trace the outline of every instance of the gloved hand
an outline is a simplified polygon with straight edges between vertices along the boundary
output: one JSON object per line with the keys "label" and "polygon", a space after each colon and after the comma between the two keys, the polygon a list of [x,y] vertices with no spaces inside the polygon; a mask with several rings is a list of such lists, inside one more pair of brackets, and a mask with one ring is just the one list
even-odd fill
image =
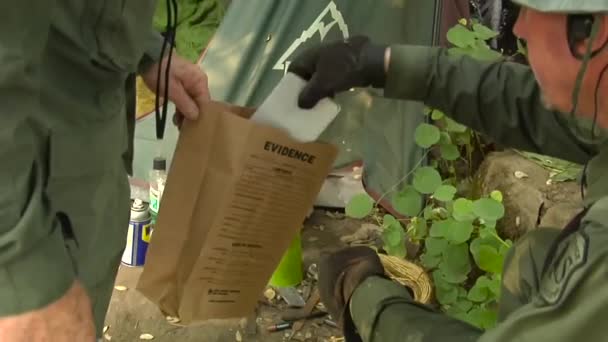
{"label": "gloved hand", "polygon": [[366,87],[370,86],[380,88],[384,86],[386,78],[384,63],[384,59],[387,46],[374,44],[366,36],[354,36],[342,41],[335,41],[319,44],[297,55],[290,64],[288,70],[309,82],[299,95],[298,104],[301,108],[309,109],[313,107],[320,99],[333,96],[337,93],[345,91],[355,87]]}
{"label": "gloved hand", "polygon": [[354,328],[349,311],[348,304],[352,295],[357,287],[369,276],[375,276],[386,277],[384,269],[379,257],[373,249],[363,246],[357,246],[344,249],[329,255],[321,260],[319,264],[319,281],[318,285],[321,300],[324,304],[333,318],[341,329],[343,330],[347,341],[356,340]]}

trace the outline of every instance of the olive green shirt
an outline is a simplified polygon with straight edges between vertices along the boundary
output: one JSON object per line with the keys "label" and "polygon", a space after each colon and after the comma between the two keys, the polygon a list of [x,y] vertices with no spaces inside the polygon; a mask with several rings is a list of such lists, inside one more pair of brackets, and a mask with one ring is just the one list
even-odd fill
{"label": "olive green shirt", "polygon": [[587,165],[587,186],[584,203],[589,209],[582,221],[580,228],[561,242],[558,249],[563,252],[558,260],[551,260],[550,267],[538,286],[534,300],[513,312],[494,328],[484,332],[468,324],[414,302],[407,291],[397,283],[377,277],[368,278],[356,289],[350,304],[350,313],[364,342],[419,341],[433,342],[446,341],[573,341],[581,338],[586,341],[606,340],[605,318],[608,314],[608,262],[608,178],[605,174],[608,169],[608,147],[605,143],[591,144],[585,139],[579,139],[568,126],[567,116],[547,109],[543,106],[539,87],[530,68],[523,65],[508,62],[484,63],[465,56],[449,56],[445,49],[417,46],[392,46],[392,53],[385,93],[385,97],[420,101],[440,110],[459,122],[485,134],[504,146],[552,156]]}
{"label": "olive green shirt", "polygon": [[[79,187],[79,182],[96,182],[90,175],[103,175],[106,171],[126,176],[121,155],[129,155],[134,117],[126,117],[125,84],[128,76],[145,69],[158,60],[162,39],[151,27],[156,1],[142,0],[23,0],[0,2],[0,101],[3,113],[0,117],[0,276],[0,317],[37,309],[60,297],[77,277],[76,262],[71,258],[63,228],[53,205],[59,201],[98,205],[89,196],[67,199],[62,197],[61,186]],[[99,212],[99,216],[115,214]]]}

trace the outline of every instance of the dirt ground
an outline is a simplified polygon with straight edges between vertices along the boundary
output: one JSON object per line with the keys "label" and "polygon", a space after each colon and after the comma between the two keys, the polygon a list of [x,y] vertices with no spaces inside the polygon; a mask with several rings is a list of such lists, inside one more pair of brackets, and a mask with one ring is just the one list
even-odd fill
{"label": "dirt ground", "polygon": [[[184,342],[265,341],[272,342],[285,341],[291,333],[291,329],[278,332],[267,332],[268,326],[280,322],[281,309],[274,305],[260,305],[255,324],[245,318],[225,321],[216,321],[190,327],[181,327],[170,324],[154,305],[135,290],[136,284],[142,268],[132,268],[121,266],[106,322],[106,340],[125,342],[141,341],[140,336],[145,333],[153,336],[153,341],[166,342]],[[303,256],[305,269],[316,262],[323,253],[343,247],[340,237],[352,234],[361,227],[361,222],[345,218],[339,213],[335,214],[322,209],[317,209],[306,222],[303,232]],[[312,342],[331,341],[331,336],[340,336],[336,329],[323,323],[324,317],[310,320],[292,337],[292,341],[308,341]]]}

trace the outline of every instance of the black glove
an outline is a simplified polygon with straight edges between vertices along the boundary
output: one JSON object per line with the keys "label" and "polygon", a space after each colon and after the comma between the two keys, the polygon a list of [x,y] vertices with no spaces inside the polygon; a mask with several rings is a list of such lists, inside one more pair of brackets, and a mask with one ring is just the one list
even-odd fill
{"label": "black glove", "polygon": [[364,36],[354,36],[343,41],[335,41],[319,44],[297,55],[290,64],[288,70],[309,82],[299,95],[298,106],[307,109],[312,108],[321,98],[330,97],[337,93],[345,91],[355,87],[366,87],[370,86],[378,88],[384,87],[386,78],[384,66],[384,57],[387,46],[374,44],[370,42],[369,38]]}
{"label": "black glove", "polygon": [[363,246],[357,246],[344,249],[334,253],[322,259],[319,265],[319,280],[318,285],[321,300],[338,325],[343,331],[347,341],[360,341],[360,337],[357,336],[349,311],[348,304],[356,288],[367,278],[371,276],[378,276],[386,278],[384,268],[379,257],[373,249]]}

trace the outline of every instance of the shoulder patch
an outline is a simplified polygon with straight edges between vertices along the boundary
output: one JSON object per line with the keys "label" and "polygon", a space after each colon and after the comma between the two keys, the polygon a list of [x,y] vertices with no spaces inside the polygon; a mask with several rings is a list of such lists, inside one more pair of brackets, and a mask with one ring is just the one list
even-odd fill
{"label": "shoulder patch", "polygon": [[552,305],[556,303],[560,300],[572,277],[586,263],[588,254],[589,240],[584,231],[579,230],[569,236],[560,242],[548,269],[542,278],[540,283],[539,294],[546,304]]}

